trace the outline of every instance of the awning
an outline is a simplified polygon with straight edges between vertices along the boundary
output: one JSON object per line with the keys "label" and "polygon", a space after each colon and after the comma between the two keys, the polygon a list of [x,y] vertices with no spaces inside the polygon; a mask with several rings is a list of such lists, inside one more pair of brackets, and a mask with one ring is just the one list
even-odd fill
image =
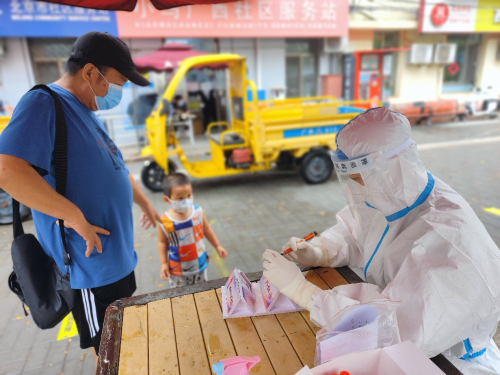
{"label": "awning", "polygon": [[385,48],[369,50],[354,51],[354,53],[359,54],[379,54],[397,52],[408,51],[412,49],[409,47],[396,47],[394,48]]}
{"label": "awning", "polygon": [[[134,11],[138,0],[43,0],[49,2],[94,9],[105,10],[111,10]],[[150,0],[156,9],[161,10],[190,5],[197,5],[227,3],[237,1],[235,0]]]}
{"label": "awning", "polygon": [[149,54],[138,57],[133,60],[139,72],[141,73],[151,71],[161,72],[166,71],[173,71],[179,64],[184,59],[195,56],[205,55],[206,53],[192,49],[192,47],[187,45],[176,43],[170,43]]}

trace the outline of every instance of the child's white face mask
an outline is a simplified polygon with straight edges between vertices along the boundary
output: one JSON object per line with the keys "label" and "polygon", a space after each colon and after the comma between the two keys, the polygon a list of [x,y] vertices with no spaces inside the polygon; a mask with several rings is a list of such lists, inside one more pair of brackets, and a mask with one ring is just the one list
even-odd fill
{"label": "child's white face mask", "polygon": [[185,214],[189,212],[189,211],[193,206],[193,199],[191,198],[185,199],[181,201],[173,201],[171,200],[167,197],[168,200],[172,206],[172,207],[176,212]]}

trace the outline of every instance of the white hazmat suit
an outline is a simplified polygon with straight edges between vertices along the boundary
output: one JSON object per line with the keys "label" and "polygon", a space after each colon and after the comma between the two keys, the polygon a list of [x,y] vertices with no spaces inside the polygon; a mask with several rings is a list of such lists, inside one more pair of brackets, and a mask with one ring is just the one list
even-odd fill
{"label": "white hazmat suit", "polygon": [[337,150],[333,158],[340,181],[344,183],[349,205],[337,214],[337,224],[307,244],[294,239],[288,244],[294,250],[288,258],[304,265],[338,267],[350,265],[363,269],[366,283],[339,286],[331,290],[323,291],[308,282],[283,262],[291,263],[271,251],[266,251],[264,265],[266,277],[286,295],[310,311],[311,320],[322,327],[346,306],[382,299],[401,301],[397,314],[401,341],[410,340],[429,357],[442,353],[465,374],[500,374],[500,353],[492,339],[497,327],[500,311],[500,251],[466,200],[440,180],[428,173],[418,157],[416,144],[410,139],[410,124],[404,116],[384,108],[376,108],[359,115],[340,130],[337,136]]}

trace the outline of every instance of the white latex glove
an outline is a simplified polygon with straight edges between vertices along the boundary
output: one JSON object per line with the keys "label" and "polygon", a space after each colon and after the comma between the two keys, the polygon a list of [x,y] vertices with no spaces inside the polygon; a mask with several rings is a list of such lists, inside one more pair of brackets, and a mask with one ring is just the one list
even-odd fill
{"label": "white latex glove", "polygon": [[283,256],[287,259],[295,262],[305,266],[318,267],[327,267],[329,262],[328,253],[326,249],[322,247],[316,247],[307,242],[302,239],[296,237],[292,237],[286,245],[282,247],[282,252],[291,247],[292,251]]}
{"label": "white latex glove", "polygon": [[313,284],[307,281],[298,267],[293,263],[286,259],[277,252],[269,249],[263,253],[263,259],[264,275],[270,283],[286,296],[302,307],[308,309],[313,305],[313,298],[322,290]]}

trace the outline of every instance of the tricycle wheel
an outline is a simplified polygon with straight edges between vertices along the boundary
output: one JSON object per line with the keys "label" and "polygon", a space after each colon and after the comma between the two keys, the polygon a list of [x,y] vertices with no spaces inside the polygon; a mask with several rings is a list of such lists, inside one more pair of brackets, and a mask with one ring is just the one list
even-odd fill
{"label": "tricycle wheel", "polygon": [[307,183],[312,184],[317,184],[322,183],[329,179],[333,171],[333,163],[329,154],[326,150],[313,150],[306,154],[303,158],[301,162],[300,171],[302,177]]}
{"label": "tricycle wheel", "polygon": [[[164,170],[157,163],[153,161],[146,161],[141,173],[141,180],[144,185],[149,189],[154,192],[158,192],[162,191],[162,185],[165,174]],[[169,162],[169,174],[175,172],[175,165]]]}

